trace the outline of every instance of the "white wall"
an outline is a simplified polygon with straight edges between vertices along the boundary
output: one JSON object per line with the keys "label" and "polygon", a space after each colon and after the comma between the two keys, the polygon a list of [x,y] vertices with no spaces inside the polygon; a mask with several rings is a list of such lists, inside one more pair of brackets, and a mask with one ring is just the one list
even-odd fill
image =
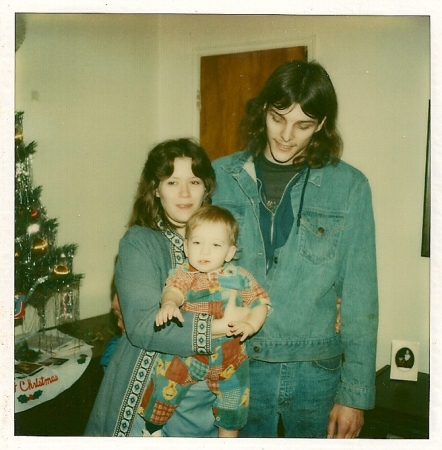
{"label": "white wall", "polygon": [[[17,109],[25,109],[25,139],[39,142],[34,165],[36,182],[43,185],[43,201],[50,215],[59,218],[59,243],[74,242],[80,244],[74,268],[86,274],[81,291],[81,316],[86,317],[107,312],[109,305],[109,286],[118,239],[124,231],[137,181],[148,148],[158,140],[181,136],[198,136],[198,111],[196,105],[196,92],[198,85],[198,55],[310,43],[311,56],[323,64],[329,72],[337,90],[340,106],[339,124],[345,142],[344,159],[362,170],[371,181],[377,231],[380,314],[378,368],[389,363],[391,339],[417,340],[421,347],[419,369],[429,371],[429,258],[420,258],[420,244],[424,185],[427,103],[430,95],[429,20],[424,17],[231,16],[171,15],[159,16],[120,16],[30,17],[27,39],[17,54]],[[38,91],[39,100],[31,100],[31,91]]]}
{"label": "white wall", "polygon": [[57,244],[75,243],[79,245],[74,261],[74,271],[85,274],[80,293],[82,319],[108,312],[114,260],[118,250],[118,241],[125,230],[138,180],[149,149],[158,136],[158,33],[156,16],[142,15],[50,15],[28,15],[26,40],[16,54],[16,109],[24,111],[24,135],[26,143],[35,140],[38,145],[34,160],[34,183],[43,186],[42,201],[49,217],[56,217],[59,221]]}

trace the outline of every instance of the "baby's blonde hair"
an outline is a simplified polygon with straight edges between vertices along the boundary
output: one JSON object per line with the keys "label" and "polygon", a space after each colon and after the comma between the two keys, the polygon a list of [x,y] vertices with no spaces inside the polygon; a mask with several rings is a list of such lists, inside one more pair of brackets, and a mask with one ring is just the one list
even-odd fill
{"label": "baby's blonde hair", "polygon": [[212,223],[223,223],[227,229],[230,245],[235,245],[238,235],[238,226],[236,221],[232,214],[227,209],[213,205],[207,205],[199,208],[188,220],[186,226],[185,237],[187,240],[192,230],[203,223],[207,222]]}

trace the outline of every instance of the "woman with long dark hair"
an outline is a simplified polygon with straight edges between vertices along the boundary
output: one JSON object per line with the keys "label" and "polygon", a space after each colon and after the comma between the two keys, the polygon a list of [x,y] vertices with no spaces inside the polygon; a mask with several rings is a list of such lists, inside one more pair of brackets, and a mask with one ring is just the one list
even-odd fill
{"label": "woman with long dark hair", "polygon": [[[118,258],[115,273],[115,284],[118,295],[125,332],[116,346],[106,370],[86,431],[88,436],[146,436],[145,423],[138,410],[153,370],[157,370],[158,351],[185,357],[200,353],[210,354],[212,334],[226,334],[229,328],[222,321],[213,319],[212,315],[183,312],[185,321],[180,325],[172,323],[158,331],[154,327],[162,290],[170,269],[184,261],[183,235],[187,219],[203,204],[210,203],[215,183],[214,173],[209,159],[203,149],[190,139],[180,139],[163,142],[154,147],[149,154],[141,176],[128,230],[120,241]],[[204,382],[193,385],[171,420],[164,426],[164,434],[187,436],[217,436],[211,407],[214,397]]]}

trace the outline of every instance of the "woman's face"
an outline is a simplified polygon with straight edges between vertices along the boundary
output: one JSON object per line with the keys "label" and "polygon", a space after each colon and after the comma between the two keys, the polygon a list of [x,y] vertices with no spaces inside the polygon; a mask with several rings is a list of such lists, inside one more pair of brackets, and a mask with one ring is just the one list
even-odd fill
{"label": "woman's face", "polygon": [[264,152],[265,157],[270,161],[282,165],[291,164],[294,158],[300,157],[308,145],[314,133],[321,129],[324,121],[320,123],[316,120],[306,115],[302,110],[299,104],[295,104],[284,110],[278,110],[270,107],[266,116],[267,138],[267,146]]}
{"label": "woman's face", "polygon": [[188,157],[179,157],[174,160],[174,172],[170,177],[160,182],[155,195],[160,198],[161,203],[166,215],[178,232],[183,233],[186,223],[189,218],[201,205],[203,201],[205,193],[205,187],[203,181],[192,173],[192,159]]}

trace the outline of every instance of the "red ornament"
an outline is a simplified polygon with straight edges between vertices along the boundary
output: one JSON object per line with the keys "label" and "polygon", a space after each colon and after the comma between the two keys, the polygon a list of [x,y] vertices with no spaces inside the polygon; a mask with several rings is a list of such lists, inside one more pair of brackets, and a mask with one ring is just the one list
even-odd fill
{"label": "red ornament", "polygon": [[31,210],[30,217],[33,219],[37,219],[39,216],[40,215],[38,210],[36,208],[32,208]]}

